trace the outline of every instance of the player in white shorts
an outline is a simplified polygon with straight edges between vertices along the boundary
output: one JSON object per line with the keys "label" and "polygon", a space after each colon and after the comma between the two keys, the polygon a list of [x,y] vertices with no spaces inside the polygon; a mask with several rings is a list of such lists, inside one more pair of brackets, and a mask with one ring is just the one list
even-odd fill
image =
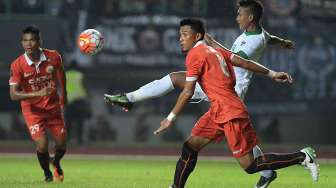
{"label": "player in white shorts", "polygon": [[[294,43],[289,40],[285,40],[275,36],[271,35],[262,28],[260,23],[262,18],[263,10],[263,5],[258,0],[243,0],[238,3],[239,8],[236,20],[240,27],[240,29],[244,31],[235,41],[231,49],[236,54],[246,59],[249,59],[258,62],[262,56],[267,44],[273,44],[281,46],[281,47],[290,49],[294,48]],[[186,77],[185,76],[185,71],[181,71],[179,72],[174,72],[167,75],[159,80],[155,80],[141,87],[137,90],[126,94],[111,95],[105,94],[105,100],[109,103],[119,105],[126,111],[130,110],[134,103],[145,100],[162,96],[174,90],[174,88],[178,88],[183,89]],[[239,97],[243,100],[247,92],[253,74],[249,71],[238,67],[234,67],[236,78],[236,82],[235,89]],[[258,188],[266,188],[277,176],[276,171],[266,170],[261,172],[261,176],[255,187]],[[202,90],[199,84],[196,84],[195,90],[192,99],[198,99],[199,101],[208,100],[206,95]],[[205,41],[211,46],[215,48],[225,48],[208,34],[206,34]],[[253,150],[255,158],[263,154],[257,145]]]}

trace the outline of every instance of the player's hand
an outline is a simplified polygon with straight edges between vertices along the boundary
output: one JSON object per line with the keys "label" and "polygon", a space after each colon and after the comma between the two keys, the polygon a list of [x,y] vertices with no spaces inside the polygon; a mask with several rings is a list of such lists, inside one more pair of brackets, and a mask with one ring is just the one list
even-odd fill
{"label": "player's hand", "polygon": [[46,96],[47,96],[53,93],[54,91],[55,93],[55,88],[51,87],[44,87],[44,88],[36,92],[35,94],[37,97]]}
{"label": "player's hand", "polygon": [[289,40],[283,40],[283,42],[281,44],[282,48],[290,49],[294,49],[295,47],[295,43],[293,41]]}
{"label": "player's hand", "polygon": [[271,78],[272,79],[277,82],[286,83],[292,83],[293,81],[292,76],[291,78],[290,74],[283,72],[275,72],[270,76]]}
{"label": "player's hand", "polygon": [[170,121],[166,119],[165,119],[161,121],[160,126],[155,132],[154,130],[154,134],[156,135],[160,133],[168,128],[172,125],[172,121]]}

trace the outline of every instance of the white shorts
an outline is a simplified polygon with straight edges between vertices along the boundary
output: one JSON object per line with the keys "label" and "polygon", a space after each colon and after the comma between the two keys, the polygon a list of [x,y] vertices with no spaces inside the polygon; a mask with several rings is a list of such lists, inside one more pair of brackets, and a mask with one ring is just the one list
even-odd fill
{"label": "white shorts", "polygon": [[198,102],[204,101],[202,100],[209,101],[209,99],[208,98],[202,89],[198,82],[196,82],[196,84],[195,88],[194,93],[191,99],[198,100],[200,101]]}
{"label": "white shorts", "polygon": [[245,84],[247,83],[236,83],[235,88],[235,90],[237,94],[241,99],[242,100],[244,101],[245,96],[247,92],[249,85],[249,83]]}

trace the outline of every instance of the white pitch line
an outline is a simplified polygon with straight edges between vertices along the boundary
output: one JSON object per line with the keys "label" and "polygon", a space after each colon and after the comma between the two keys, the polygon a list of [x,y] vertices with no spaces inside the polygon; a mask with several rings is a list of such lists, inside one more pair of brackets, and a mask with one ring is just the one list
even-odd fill
{"label": "white pitch line", "polygon": [[[69,159],[72,160],[130,160],[141,161],[145,160],[162,161],[176,161],[179,157],[180,156],[168,155],[170,156],[160,155],[116,155],[110,154],[112,155],[102,154],[69,154],[65,155],[65,160]],[[25,153],[0,153],[0,160],[4,158],[11,158],[11,159],[15,158],[19,159],[26,158],[35,158],[36,156],[35,154]],[[236,161],[233,157],[223,156],[199,156],[199,160],[216,161],[234,162]],[[317,158],[318,162],[324,164],[335,164],[336,162],[336,158]]]}

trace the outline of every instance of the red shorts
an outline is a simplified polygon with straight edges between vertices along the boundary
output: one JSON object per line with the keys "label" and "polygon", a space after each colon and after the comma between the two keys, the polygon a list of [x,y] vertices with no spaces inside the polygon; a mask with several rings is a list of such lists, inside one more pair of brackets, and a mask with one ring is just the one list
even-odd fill
{"label": "red shorts", "polygon": [[24,113],[23,115],[28,129],[33,140],[38,140],[41,136],[45,135],[45,129],[48,128],[55,139],[56,138],[64,138],[66,135],[66,130],[63,117],[61,113],[62,112],[55,112],[51,114],[44,114]]}
{"label": "red shorts", "polygon": [[255,130],[253,128],[249,119],[248,118],[240,119],[234,119],[224,123],[217,123],[211,120],[209,112],[201,117],[192,130],[192,136],[197,136],[210,139],[219,142],[226,138],[229,147],[232,153],[235,158],[239,158],[245,155],[251,151],[258,143],[258,141]]}

